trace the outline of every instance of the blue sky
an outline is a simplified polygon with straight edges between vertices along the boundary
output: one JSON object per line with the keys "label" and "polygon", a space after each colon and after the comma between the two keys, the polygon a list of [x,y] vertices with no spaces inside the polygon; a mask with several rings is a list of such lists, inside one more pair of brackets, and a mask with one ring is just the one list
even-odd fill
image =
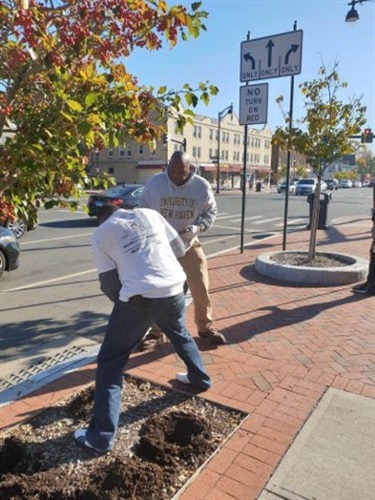
{"label": "blue sky", "polygon": [[[248,30],[252,39],[293,31],[293,22],[297,20],[297,29],[303,31],[302,68],[301,74],[295,76],[294,97],[294,119],[303,116],[302,100],[298,85],[304,81],[316,78],[322,61],[329,69],[337,59],[339,63],[339,74],[349,85],[342,97],[343,101],[350,96],[363,96],[362,101],[367,107],[367,126],[375,130],[375,1],[369,0],[355,6],[361,19],[354,23],[345,23],[345,16],[349,9],[348,0],[205,0],[201,7],[209,13],[206,23],[207,31],[197,38],[181,43],[173,49],[165,48],[157,52],[136,51],[127,61],[128,70],[139,77],[140,83],[157,86],[166,85],[170,88],[178,89],[187,82],[194,86],[197,82],[208,80],[219,87],[220,93],[210,101],[209,106],[199,105],[195,112],[213,117],[233,102],[235,113],[239,115],[239,87],[245,84],[240,82],[240,52],[241,42],[246,40]],[[290,99],[290,76],[250,82],[250,84],[269,82],[268,124],[273,132],[277,125],[283,125],[283,117],[275,100],[280,94],[284,95],[284,107],[288,112]],[[191,5],[184,1],[179,3]]]}

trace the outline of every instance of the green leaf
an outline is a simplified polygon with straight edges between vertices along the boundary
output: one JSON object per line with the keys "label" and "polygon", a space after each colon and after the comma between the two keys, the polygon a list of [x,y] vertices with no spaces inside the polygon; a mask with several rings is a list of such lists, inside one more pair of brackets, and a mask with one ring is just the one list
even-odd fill
{"label": "green leaf", "polygon": [[206,92],[204,92],[201,97],[201,99],[207,107],[208,103],[209,105],[210,98],[209,94]]}
{"label": "green leaf", "polygon": [[97,102],[98,97],[97,93],[92,92],[88,94],[87,94],[85,98],[85,103],[87,106],[91,106]]}
{"label": "green leaf", "polygon": [[72,116],[62,111],[60,111],[61,115],[65,117],[63,118],[66,118],[69,122],[73,122],[74,120]]}
{"label": "green leaf", "polygon": [[78,130],[81,134],[86,135],[92,130],[92,125],[88,122],[87,121],[79,123],[78,128]]}
{"label": "green leaf", "polygon": [[50,209],[57,205],[58,204],[57,200],[53,199],[51,199],[47,201],[44,204],[44,208],[46,209]]}
{"label": "green leaf", "polygon": [[192,3],[192,5],[191,6],[193,11],[196,11],[201,7],[202,3],[201,1],[197,2]]}
{"label": "green leaf", "polygon": [[74,111],[82,111],[83,108],[82,107],[80,103],[71,99],[70,99],[66,101],[68,102],[67,103],[71,110],[72,109]]}
{"label": "green leaf", "polygon": [[161,86],[158,90],[158,92],[157,90],[158,95],[164,94],[167,90],[167,86]]}

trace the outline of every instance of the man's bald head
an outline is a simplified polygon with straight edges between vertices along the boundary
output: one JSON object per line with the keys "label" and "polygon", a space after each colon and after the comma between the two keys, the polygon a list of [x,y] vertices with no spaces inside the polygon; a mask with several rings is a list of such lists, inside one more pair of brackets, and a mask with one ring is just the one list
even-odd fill
{"label": "man's bald head", "polygon": [[191,163],[190,156],[185,152],[179,151],[175,151],[172,155],[169,163],[168,170],[168,174],[173,183],[177,185],[182,185],[189,177],[193,168]]}

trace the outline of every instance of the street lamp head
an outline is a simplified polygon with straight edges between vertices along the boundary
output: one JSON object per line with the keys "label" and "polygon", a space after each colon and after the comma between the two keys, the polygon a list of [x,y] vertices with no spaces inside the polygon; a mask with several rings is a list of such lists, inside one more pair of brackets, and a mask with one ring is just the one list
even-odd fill
{"label": "street lamp head", "polygon": [[345,20],[347,22],[355,22],[355,21],[359,20],[359,15],[357,11],[354,7],[354,5],[353,5],[350,10],[347,14]]}
{"label": "street lamp head", "polygon": [[356,9],[355,8],[356,4],[361,4],[370,0],[352,0],[347,4],[351,6],[351,7],[349,11],[346,16],[345,21],[348,22],[356,22],[358,19],[359,21],[359,15]]}
{"label": "street lamp head", "polygon": [[231,120],[233,120],[233,103],[231,103],[231,106],[230,104],[228,112],[231,116]]}

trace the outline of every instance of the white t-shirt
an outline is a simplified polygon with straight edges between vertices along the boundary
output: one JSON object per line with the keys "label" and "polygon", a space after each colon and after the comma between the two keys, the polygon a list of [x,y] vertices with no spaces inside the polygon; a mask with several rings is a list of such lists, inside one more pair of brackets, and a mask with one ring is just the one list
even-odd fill
{"label": "white t-shirt", "polygon": [[178,237],[177,233],[165,220],[159,213],[151,209],[139,209],[130,210],[119,209],[111,217],[95,230],[92,239],[92,246],[94,262],[99,274],[112,270],[117,269],[122,287],[120,293],[120,300],[125,302],[134,295],[141,295],[148,298],[162,298],[176,295],[182,292],[183,286],[186,276],[180,264],[174,254],[169,242]]}

